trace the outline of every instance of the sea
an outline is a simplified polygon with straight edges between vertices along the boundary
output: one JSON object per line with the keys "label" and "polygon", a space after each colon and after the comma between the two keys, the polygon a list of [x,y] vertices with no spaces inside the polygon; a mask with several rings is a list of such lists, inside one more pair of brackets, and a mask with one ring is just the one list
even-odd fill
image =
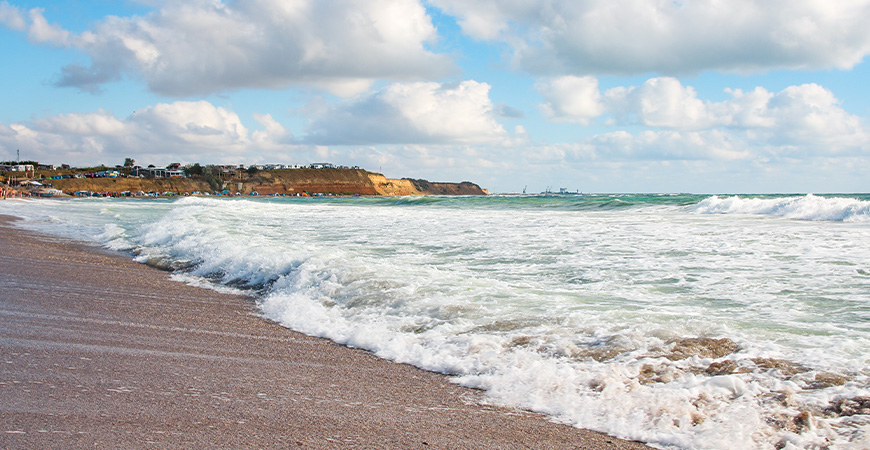
{"label": "sea", "polygon": [[556,421],[670,449],[870,449],[870,194],[827,195],[786,195],[586,194],[580,195],[495,195],[476,197],[396,197],[107,199],[103,198],[0,201],[0,214],[22,217],[21,227],[122,252],[137,261],[170,271],[178,282],[254,296],[262,316],[295,330],[373,352],[380,357],[448,375],[454,383],[484,391],[486,402],[544,413]]}

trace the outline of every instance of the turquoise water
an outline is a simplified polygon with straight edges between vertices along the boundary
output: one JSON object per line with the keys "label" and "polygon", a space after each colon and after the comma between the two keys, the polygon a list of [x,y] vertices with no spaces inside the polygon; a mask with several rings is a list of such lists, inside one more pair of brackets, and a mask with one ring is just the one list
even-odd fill
{"label": "turquoise water", "polygon": [[681,195],[563,195],[466,197],[216,199],[208,198],[0,202],[0,213],[25,217],[25,227],[93,242],[128,253],[141,262],[174,270],[176,280],[214,288],[241,290],[257,296],[263,315],[291,328],[370,350],[381,357],[452,375],[457,383],[487,390],[490,401],[539,411],[571,424],[670,448],[869,448],[870,417],[848,407],[870,393],[870,195],[705,196]]}

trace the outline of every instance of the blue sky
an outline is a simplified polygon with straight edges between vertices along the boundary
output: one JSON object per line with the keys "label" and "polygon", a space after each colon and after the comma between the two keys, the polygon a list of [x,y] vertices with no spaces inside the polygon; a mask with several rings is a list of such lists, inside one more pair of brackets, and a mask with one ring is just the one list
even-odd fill
{"label": "blue sky", "polygon": [[473,181],[495,192],[539,191],[563,187],[586,192],[716,192],[870,192],[870,97],[867,55],[870,51],[870,0],[665,1],[647,0],[371,0],[146,0],[0,1],[0,52],[6,61],[0,105],[0,159],[13,159],[18,148],[23,158],[58,164],[121,164],[127,156],[142,164],[199,163],[255,164],[328,162],[360,166],[393,177],[425,178],[435,181]]}

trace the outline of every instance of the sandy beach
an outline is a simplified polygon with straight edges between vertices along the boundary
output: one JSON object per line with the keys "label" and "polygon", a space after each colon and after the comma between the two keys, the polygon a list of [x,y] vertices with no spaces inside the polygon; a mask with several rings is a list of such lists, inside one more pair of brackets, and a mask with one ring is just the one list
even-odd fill
{"label": "sandy beach", "polygon": [[382,360],[368,353],[296,333],[259,317],[252,298],[218,293],[172,281],[168,273],[133,262],[123,255],[15,229],[10,218],[0,216],[0,421],[0,449],[266,448],[525,449],[640,449],[646,446],[548,421],[544,416],[483,404],[483,393],[453,385],[445,376]]}

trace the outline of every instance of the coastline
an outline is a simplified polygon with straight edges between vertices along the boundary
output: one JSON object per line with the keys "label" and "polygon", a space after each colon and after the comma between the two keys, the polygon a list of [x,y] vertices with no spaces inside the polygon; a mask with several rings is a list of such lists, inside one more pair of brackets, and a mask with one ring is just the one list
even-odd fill
{"label": "coastline", "polygon": [[[83,178],[81,173],[75,173],[81,178],[71,178],[70,170],[43,173],[31,180],[44,183],[27,187],[37,193],[50,189],[52,195],[60,191],[62,195],[79,196],[143,197],[187,195],[197,193],[201,195],[222,195],[333,196],[407,196],[430,195],[488,195],[488,191],[471,182],[430,182],[426,180],[406,178],[398,179],[387,178],[382,174],[359,169],[298,169],[264,170],[251,174],[244,172],[218,177],[200,175],[144,178],[136,176],[97,177],[87,172]],[[0,184],[4,180],[0,171]],[[29,193],[28,189],[20,189]]]}
{"label": "coastline", "polygon": [[258,317],[253,299],[194,287],[170,280],[168,274],[99,248],[59,240],[14,228],[12,217],[0,216],[0,260],[3,266],[0,294],[0,347],[4,356],[0,370],[0,448],[396,448],[492,449],[529,448],[640,449],[647,446],[551,422],[545,416],[482,404],[483,393],[449,383],[448,377],[380,359],[368,353],[297,333]]}

